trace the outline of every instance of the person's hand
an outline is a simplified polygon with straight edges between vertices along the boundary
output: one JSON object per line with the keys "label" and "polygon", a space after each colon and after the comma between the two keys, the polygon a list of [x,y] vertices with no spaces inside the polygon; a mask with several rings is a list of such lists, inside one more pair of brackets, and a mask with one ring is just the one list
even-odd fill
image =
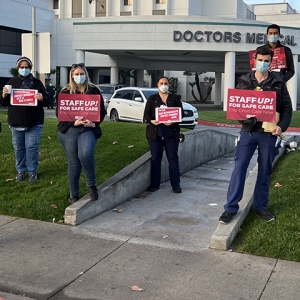
{"label": "person's hand", "polygon": [[281,127],[277,126],[273,129],[272,134],[272,135],[279,136],[281,135],[282,131]]}
{"label": "person's hand", "polygon": [[82,120],[82,125],[85,127],[95,127],[95,125],[92,121],[85,119],[87,120]]}
{"label": "person's hand", "polygon": [[155,120],[151,120],[151,123],[156,126],[160,124],[159,122]]}
{"label": "person's hand", "polygon": [[81,117],[75,121],[74,124],[75,127],[83,125],[83,117]]}
{"label": "person's hand", "polygon": [[2,92],[2,97],[4,98],[8,93],[8,89],[4,86]]}
{"label": "person's hand", "polygon": [[163,123],[167,126],[171,126],[172,124],[172,122],[168,121],[169,122],[165,122]]}
{"label": "person's hand", "polygon": [[37,99],[39,101],[43,101],[43,95],[41,93],[37,93],[34,95],[35,99]]}

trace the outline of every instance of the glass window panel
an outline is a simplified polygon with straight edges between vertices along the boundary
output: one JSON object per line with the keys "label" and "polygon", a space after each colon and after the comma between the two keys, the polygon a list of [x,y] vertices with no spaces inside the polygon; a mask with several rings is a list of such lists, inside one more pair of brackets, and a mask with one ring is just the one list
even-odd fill
{"label": "glass window panel", "polygon": [[75,18],[81,18],[82,16],[82,0],[73,0],[72,3],[72,17]]}

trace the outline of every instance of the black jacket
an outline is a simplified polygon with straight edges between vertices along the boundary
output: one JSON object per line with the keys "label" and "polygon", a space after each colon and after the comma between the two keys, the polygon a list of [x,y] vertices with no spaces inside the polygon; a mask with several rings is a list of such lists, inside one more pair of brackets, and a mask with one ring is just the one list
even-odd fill
{"label": "black jacket", "polygon": [[[102,134],[102,132],[100,126],[99,127],[100,123],[104,120],[106,114],[106,110],[105,110],[103,98],[99,89],[95,86],[89,86],[89,88],[87,94],[97,94],[101,95],[100,100],[101,98],[100,107],[100,114],[101,112],[100,118],[100,122],[93,122],[95,123],[95,127],[90,129],[94,132],[96,138],[100,138]],[[71,122],[59,122],[58,127],[58,131],[62,133],[66,133],[70,127],[74,127],[74,125],[75,121]],[[66,89],[62,89],[60,93],[64,93],[66,94],[70,93],[70,90]],[[58,105],[56,108],[56,114],[57,116],[57,111]]]}
{"label": "black jacket", "polygon": [[[290,124],[292,116],[292,105],[290,96],[285,84],[285,83],[281,77],[269,71],[269,75],[265,82],[263,90],[268,91],[276,91],[276,110],[280,115],[280,119],[277,125],[281,127],[282,131],[286,131]],[[252,72],[242,76],[238,80],[238,84],[236,88],[239,89],[254,90],[258,84],[256,79],[254,75],[256,72]],[[247,126],[247,121],[239,121],[243,124],[242,131],[249,131],[249,128]],[[254,127],[253,132],[260,128],[261,129],[262,122],[257,122]]]}
{"label": "black jacket", "polygon": [[[44,111],[43,107],[48,107],[48,95],[42,82],[38,78],[33,78],[33,83],[31,88],[36,90],[43,95],[43,101],[37,101],[37,106],[18,106],[10,104],[10,95],[8,94],[3,98],[1,93],[0,98],[0,103],[4,106],[8,106],[8,124],[13,127],[31,127],[43,124],[44,122]],[[21,88],[24,77],[19,76],[9,80],[7,84],[12,86],[12,88]]]}
{"label": "black jacket", "polygon": [[[280,41],[277,41],[277,44],[275,48],[282,47],[284,47],[285,51],[287,68],[283,69],[280,69],[280,75],[284,80],[286,82],[294,76],[295,72],[293,56],[292,52],[290,48],[281,44]],[[269,43],[268,43],[264,45],[257,48],[257,49],[265,47],[272,48]]]}
{"label": "black jacket", "polygon": [[[160,97],[158,93],[157,94],[151,95],[147,101],[144,112],[144,120],[147,125],[146,128],[146,138],[149,140],[156,140],[157,136],[157,126],[153,125],[150,121],[156,119],[155,109],[159,106],[159,103]],[[170,107],[180,107],[182,111],[182,115],[183,117],[183,112],[182,103],[179,96],[171,94],[169,94],[168,97],[167,101],[170,102]],[[174,123],[174,137],[178,139],[179,137],[178,138],[180,131],[179,123]],[[162,125],[157,125],[160,126]]]}

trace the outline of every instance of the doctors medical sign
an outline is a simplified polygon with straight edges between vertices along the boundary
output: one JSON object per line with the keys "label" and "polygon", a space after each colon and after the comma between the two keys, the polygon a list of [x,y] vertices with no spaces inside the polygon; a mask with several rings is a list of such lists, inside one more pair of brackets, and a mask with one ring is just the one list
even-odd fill
{"label": "doctors medical sign", "polygon": [[58,121],[75,121],[78,119],[85,119],[89,120],[93,122],[100,122],[100,95],[84,94],[58,94]]}
{"label": "doctors medical sign", "polygon": [[236,120],[245,120],[252,117],[256,117],[257,121],[266,122],[276,122],[276,92],[270,91],[245,90],[239,89],[228,89],[227,110],[227,119]]}

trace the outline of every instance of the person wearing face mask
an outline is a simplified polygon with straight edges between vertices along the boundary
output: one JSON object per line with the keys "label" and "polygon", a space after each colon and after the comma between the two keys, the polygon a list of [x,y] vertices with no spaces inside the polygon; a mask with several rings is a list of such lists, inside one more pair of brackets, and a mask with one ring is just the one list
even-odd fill
{"label": "person wearing face mask", "polygon": [[271,71],[278,73],[284,80],[286,82],[294,76],[295,72],[293,56],[292,52],[290,48],[281,44],[279,40],[280,36],[280,28],[277,24],[273,24],[269,26],[268,26],[266,34],[267,42],[268,43],[264,45],[257,48],[258,49],[265,47],[267,47],[271,49],[282,47],[284,48],[286,59],[286,63],[287,67],[283,69],[274,69]]}
{"label": "person wearing face mask", "polygon": [[94,201],[98,199],[98,191],[96,185],[96,176],[94,156],[94,149],[98,138],[103,134],[99,125],[103,121],[106,114],[103,98],[98,87],[89,81],[88,73],[83,63],[78,64],[73,64],[69,76],[69,83],[67,86],[63,87],[60,93],[71,94],[91,94],[100,95],[100,122],[93,122],[87,119],[77,119],[76,121],[68,122],[59,122],[58,127],[58,138],[65,151],[68,162],[68,180],[70,192],[69,202],[72,204],[79,200],[80,197],[79,182],[82,167],[84,171],[86,179],[86,184],[91,200]]}
{"label": "person wearing face mask", "polygon": [[52,83],[51,80],[46,88],[46,90],[49,96],[49,100],[48,109],[53,109],[54,99],[56,92],[55,88]]}
{"label": "person wearing face mask", "polygon": [[37,174],[39,150],[40,138],[42,129],[44,122],[44,111],[43,107],[48,107],[48,95],[42,82],[31,74],[32,64],[31,60],[27,57],[23,56],[17,60],[16,67],[18,70],[18,76],[9,80],[7,85],[11,85],[11,89],[27,89],[38,90],[34,97],[38,100],[36,106],[10,105],[10,96],[8,88],[5,86],[0,97],[0,103],[4,106],[8,106],[8,121],[12,134],[12,142],[15,153],[17,175],[15,179],[17,183],[25,179],[26,170],[28,173],[28,181],[33,182],[37,180]]}
{"label": "person wearing face mask", "polygon": [[242,199],[248,165],[256,149],[258,149],[258,156],[257,160],[258,166],[258,173],[253,198],[253,206],[256,214],[266,221],[271,221],[275,220],[275,216],[267,210],[267,206],[269,199],[269,185],[273,159],[278,152],[278,148],[280,145],[280,136],[289,126],[292,116],[292,106],[291,99],[283,79],[278,75],[268,71],[273,55],[273,51],[266,47],[257,49],[256,58],[256,71],[242,76],[238,81],[237,89],[255,90],[272,91],[276,91],[276,110],[279,115],[279,119],[277,123],[273,125],[272,129],[266,129],[265,123],[256,121],[256,118],[251,118],[247,120],[241,121],[242,125],[240,136],[234,151],[235,165],[231,178],[227,194],[227,202],[224,206],[225,210],[219,218],[219,223],[228,224],[237,213],[239,207],[238,203]]}
{"label": "person wearing face mask", "polygon": [[165,122],[167,123],[160,123],[156,121],[156,116],[155,111],[157,107],[165,106],[172,107],[180,107],[183,115],[182,103],[179,96],[168,93],[169,85],[169,81],[167,77],[164,76],[159,79],[157,84],[159,91],[157,94],[151,95],[147,101],[144,112],[144,118],[146,125],[146,138],[148,139],[151,155],[151,183],[147,190],[151,192],[154,192],[160,188],[161,178],[161,162],[163,154],[163,149],[165,149],[169,165],[169,176],[173,192],[177,193],[181,193],[180,180],[180,175],[178,154],[179,138],[180,129],[179,127],[179,123]]}

